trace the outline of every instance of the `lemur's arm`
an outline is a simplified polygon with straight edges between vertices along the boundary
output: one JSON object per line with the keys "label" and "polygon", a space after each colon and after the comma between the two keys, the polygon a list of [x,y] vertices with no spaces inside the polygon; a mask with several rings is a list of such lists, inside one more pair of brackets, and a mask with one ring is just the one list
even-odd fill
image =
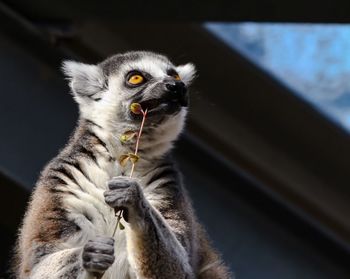
{"label": "lemur's arm", "polygon": [[126,233],[127,235],[127,245],[130,262],[138,278],[174,278],[178,279],[185,278],[194,278],[189,256],[185,249],[179,241],[172,230],[162,216],[146,199],[143,194],[141,189],[136,180],[123,176],[115,178],[109,182],[109,190],[105,192],[105,202],[114,208],[123,209],[125,213],[124,217],[129,223]]}
{"label": "lemur's arm", "polygon": [[[82,265],[80,260],[81,256],[81,249],[77,248],[72,248],[68,249],[64,249],[56,251],[39,258],[36,256],[37,251],[31,251],[34,253],[28,253],[23,260],[23,264],[29,269],[22,271],[20,278],[38,279],[39,278],[45,279],[46,278],[71,278],[71,276],[76,276],[76,278],[83,279],[88,279],[87,274],[83,274],[80,272]],[[78,273],[84,276],[77,277]]]}
{"label": "lemur's arm", "polygon": [[[44,256],[37,262],[33,263],[31,270],[28,272],[28,276],[21,276],[21,278],[40,279],[56,279],[61,278],[70,279],[94,279],[96,275],[103,273],[110,267],[114,260],[114,240],[109,237],[98,237],[93,240],[91,240],[83,247],[62,249]],[[35,255],[27,255],[29,256],[26,260],[32,261],[36,259]]]}
{"label": "lemur's arm", "polygon": [[58,247],[53,251],[44,251],[46,250],[50,250],[50,248],[44,248],[52,245],[48,243],[43,244],[32,242],[33,249],[28,250],[24,255],[21,268],[22,270],[19,278],[40,279],[56,279],[61,278],[70,279],[93,279],[98,274],[104,273],[114,262],[114,239],[110,237],[100,236],[88,241],[84,246],[73,248]]}
{"label": "lemur's arm", "polygon": [[40,185],[37,189],[27,212],[24,224],[20,234],[20,238],[17,247],[17,266],[14,270],[17,274],[17,279],[56,279],[61,278],[70,279],[93,279],[95,273],[102,273],[108,269],[112,264],[114,260],[114,240],[110,237],[92,237],[87,243],[84,239],[89,238],[84,234],[88,231],[82,229],[74,222],[70,220],[59,202],[61,192],[52,192],[49,187]]}

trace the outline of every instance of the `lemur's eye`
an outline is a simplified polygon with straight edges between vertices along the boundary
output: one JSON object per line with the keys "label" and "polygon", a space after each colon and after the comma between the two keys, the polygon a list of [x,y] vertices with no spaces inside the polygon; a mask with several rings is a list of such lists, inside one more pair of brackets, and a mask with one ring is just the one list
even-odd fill
{"label": "lemur's eye", "polygon": [[143,83],[145,79],[144,78],[142,75],[138,74],[134,74],[130,76],[128,80],[129,83],[133,85],[137,85]]}
{"label": "lemur's eye", "polygon": [[173,76],[175,80],[179,80],[177,81],[181,80],[180,76],[178,74],[174,74]]}

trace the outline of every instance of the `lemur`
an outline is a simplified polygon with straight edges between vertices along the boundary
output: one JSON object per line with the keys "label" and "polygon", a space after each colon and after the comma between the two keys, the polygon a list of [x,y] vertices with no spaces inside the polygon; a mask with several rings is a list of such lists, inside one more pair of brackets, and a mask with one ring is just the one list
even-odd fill
{"label": "lemur", "polygon": [[[188,100],[187,90],[195,75],[195,67],[192,63],[176,66],[165,56],[151,52],[137,51],[115,55],[96,65],[91,65],[70,61],[63,62],[63,70],[68,79],[73,96],[79,106],[80,115],[77,127],[65,148],[43,170],[33,192],[19,235],[17,249],[17,278],[43,279],[74,278],[85,279],[103,275],[104,279],[150,278],[199,279],[230,278],[230,274],[217,252],[212,248],[205,231],[197,220],[188,195],[182,183],[181,176],[173,162],[170,152],[175,141],[183,128],[187,112]],[[141,117],[130,112],[130,104],[136,102],[149,109],[139,150],[140,157],[132,179],[128,177],[129,169],[119,165],[118,158],[122,155],[133,151],[135,140],[121,142],[118,137],[126,131],[138,130]],[[116,220],[114,209],[123,209],[125,230],[117,230],[115,237],[112,236]]]}

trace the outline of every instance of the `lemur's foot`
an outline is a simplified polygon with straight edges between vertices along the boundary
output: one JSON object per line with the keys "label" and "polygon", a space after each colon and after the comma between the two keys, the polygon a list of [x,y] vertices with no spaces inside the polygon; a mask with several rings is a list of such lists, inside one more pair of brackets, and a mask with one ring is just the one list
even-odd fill
{"label": "lemur's foot", "polygon": [[114,178],[108,182],[108,188],[110,189],[104,192],[105,201],[108,205],[116,210],[123,210],[123,217],[127,222],[131,222],[135,219],[143,217],[145,213],[147,208],[145,199],[141,188],[139,184],[136,179],[123,176],[114,177]]}
{"label": "lemur's foot", "polygon": [[113,263],[115,258],[114,255],[114,239],[111,237],[102,236],[98,236],[93,240],[89,240],[85,245],[83,249],[82,257],[83,261],[83,266],[87,271],[95,274],[99,274],[105,272]]}

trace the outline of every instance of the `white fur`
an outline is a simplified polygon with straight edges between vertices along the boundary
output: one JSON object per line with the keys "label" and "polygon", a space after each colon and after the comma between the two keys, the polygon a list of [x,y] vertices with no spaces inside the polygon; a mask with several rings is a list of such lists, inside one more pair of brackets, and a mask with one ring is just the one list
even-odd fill
{"label": "white fur", "polygon": [[[78,253],[79,253],[80,249],[78,248],[72,248],[70,249],[66,249],[53,253],[46,257],[39,263],[37,264],[33,270],[29,279],[48,279],[50,278],[50,274],[57,274],[57,278],[66,271],[66,269],[70,268],[72,266],[66,266],[62,269],[62,262],[64,262],[66,258],[73,254]],[[90,279],[90,278],[86,276],[85,277],[81,277],[78,279]]]}
{"label": "white fur", "polygon": [[[103,193],[107,188],[107,183],[112,177],[111,173],[103,170],[85,159],[81,159],[80,164],[84,170],[93,180],[97,182],[96,186],[88,180],[78,171],[72,168],[71,170],[75,178],[84,191],[78,190],[72,185],[69,187],[78,197],[70,195],[63,200],[64,207],[69,211],[69,218],[73,220],[82,228],[81,232],[75,235],[66,242],[66,250],[72,247],[80,247],[81,250],[83,246],[89,239],[93,239],[98,235],[112,236],[116,223],[116,218],[113,209],[108,206],[104,200]],[[108,269],[103,278],[112,278],[123,279],[127,278],[131,272],[127,257],[126,240],[124,231],[117,230],[115,238],[115,250],[118,255],[113,265]],[[110,162],[111,165],[105,169],[118,169],[115,162]],[[84,215],[86,213],[93,218],[91,223]],[[98,161],[104,161],[102,157],[97,157]],[[120,174],[120,171],[115,171],[114,175]],[[84,273],[87,277],[89,273]],[[83,276],[82,278],[89,278]]]}
{"label": "white fur", "polygon": [[195,77],[196,73],[196,70],[194,64],[190,63],[188,63],[184,65],[177,66],[176,69],[182,81],[188,86],[189,86]]}

